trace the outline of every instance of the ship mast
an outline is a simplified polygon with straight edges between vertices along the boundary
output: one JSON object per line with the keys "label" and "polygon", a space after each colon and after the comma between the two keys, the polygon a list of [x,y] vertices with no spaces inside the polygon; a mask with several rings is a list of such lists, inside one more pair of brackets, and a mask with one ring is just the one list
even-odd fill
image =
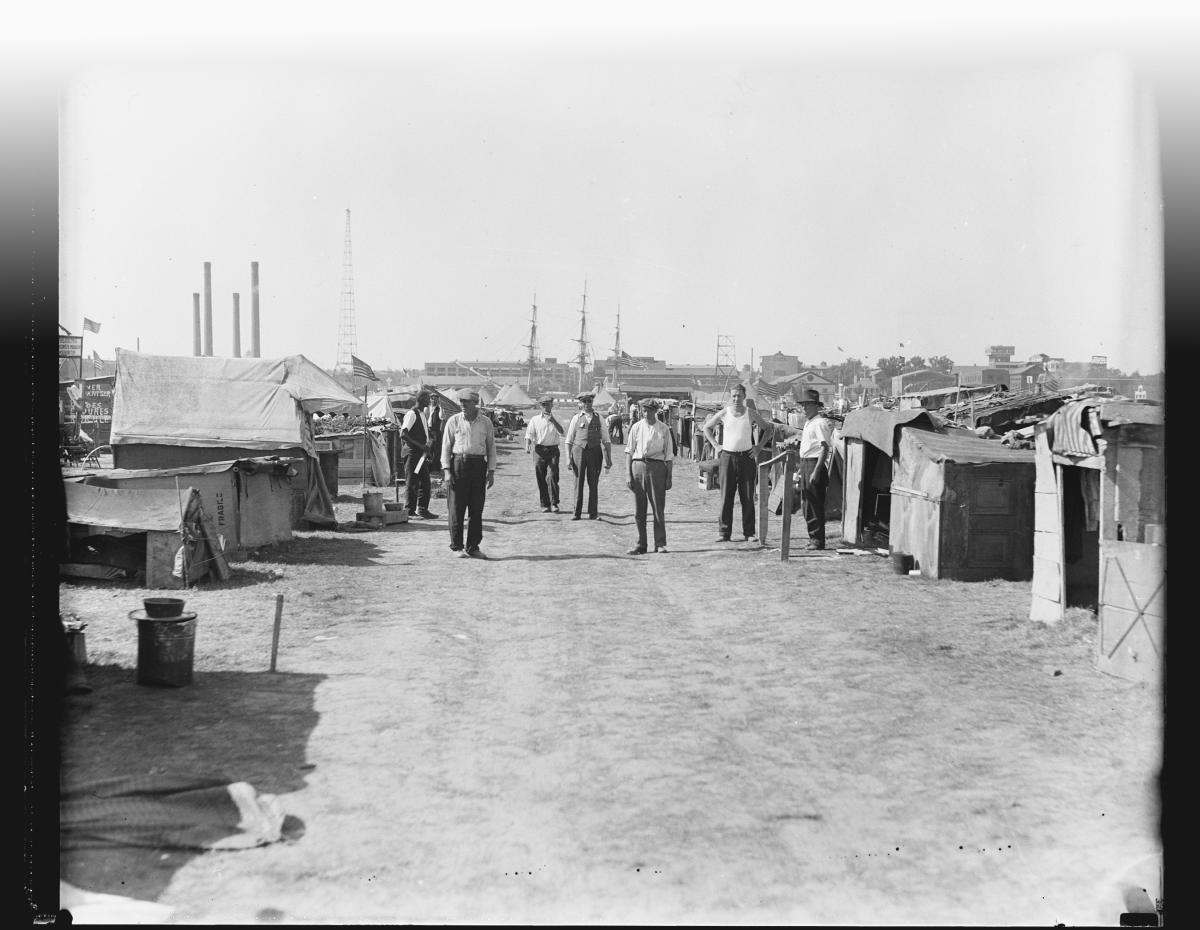
{"label": "ship mast", "polygon": [[530,391],[532,387],[532,381],[535,367],[538,361],[539,351],[537,337],[537,313],[536,294],[535,292],[532,308],[530,341],[527,345],[528,353],[527,363],[528,367],[528,372],[526,390]]}
{"label": "ship mast", "polygon": [[584,378],[588,353],[586,329],[586,279],[585,279],[581,310],[580,338],[573,340],[579,343],[579,351],[577,360],[579,367],[579,374],[578,391],[582,392],[584,388]]}

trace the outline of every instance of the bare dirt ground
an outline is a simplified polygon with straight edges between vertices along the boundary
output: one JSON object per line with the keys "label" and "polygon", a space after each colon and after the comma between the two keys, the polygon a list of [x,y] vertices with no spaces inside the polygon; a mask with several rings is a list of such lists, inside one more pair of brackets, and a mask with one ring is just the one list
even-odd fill
{"label": "bare dirt ground", "polygon": [[[1096,619],[1080,610],[1054,628],[1028,621],[1029,583],[944,583],[899,575],[879,556],[800,553],[782,563],[777,548],[715,543],[717,493],[698,490],[695,465],[681,461],[668,500],[668,554],[627,557],[635,531],[620,447],[601,483],[598,522],[540,513],[530,459],[516,442],[506,442],[485,513],[485,562],[452,557],[444,519],[367,532],[308,532],[237,565],[234,579],[186,591],[187,609],[198,612],[194,684],[175,690],[136,685],[136,627],[126,616],[151,593],[124,583],[63,583],[60,608],[86,619],[91,693],[67,697],[62,777],[65,784],[127,772],[216,772],[276,795],[305,829],[292,841],[236,852],[135,850],[63,856],[62,876],[81,888],[169,904],[178,923],[337,923],[1118,924],[1121,879],[1159,852],[1160,692],[1095,672]],[[268,672],[276,593],[286,596],[277,671]],[[338,517],[352,519],[362,489],[343,484]]]}

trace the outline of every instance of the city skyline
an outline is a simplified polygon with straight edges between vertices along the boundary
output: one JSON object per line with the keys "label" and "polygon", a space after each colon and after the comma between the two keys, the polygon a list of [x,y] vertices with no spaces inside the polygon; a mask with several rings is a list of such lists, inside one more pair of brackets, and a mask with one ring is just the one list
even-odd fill
{"label": "city skyline", "polygon": [[814,363],[936,353],[970,365],[999,334],[1029,354],[1105,356],[1122,371],[1162,369],[1162,196],[1157,172],[1157,87],[1141,49],[1123,55],[1106,32],[995,41],[965,27],[959,34],[890,49],[765,30],[678,40],[655,53],[634,39],[589,40],[571,31],[483,43],[445,34],[424,50],[412,38],[377,44],[353,61],[337,44],[299,65],[286,41],[253,60],[239,53],[132,54],[119,61],[100,53],[64,71],[61,111],[61,322],[78,333],[84,315],[103,325],[87,342],[109,358],[117,345],[160,354],[191,354],[192,294],[202,291],[202,264],[212,262],[214,353],[231,354],[232,293],[240,294],[245,331],[251,261],[261,265],[262,355],[302,354],[329,368],[337,356],[345,210],[352,211],[358,353],[378,368],[418,368],[428,358],[522,359],[535,300],[542,355],[572,359],[585,289],[593,355],[608,354],[620,308],[622,349],[696,364],[716,356],[719,336],[733,339],[738,366],[781,349]]}

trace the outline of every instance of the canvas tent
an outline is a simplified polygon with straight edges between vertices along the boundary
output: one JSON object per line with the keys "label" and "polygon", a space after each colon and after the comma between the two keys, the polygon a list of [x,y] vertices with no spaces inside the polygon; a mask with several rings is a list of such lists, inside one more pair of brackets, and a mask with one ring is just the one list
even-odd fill
{"label": "canvas tent", "polygon": [[593,408],[604,413],[611,409],[615,401],[613,396],[606,388],[600,387],[593,400]]}
{"label": "canvas tent", "polygon": [[932,431],[942,429],[941,422],[922,410],[887,410],[880,408],[867,407],[848,411],[842,425],[844,479],[843,484],[842,535],[844,542],[851,545],[869,545],[877,541],[870,534],[870,526],[891,526],[891,488],[894,457],[898,443],[900,429],[905,426]]}
{"label": "canvas tent", "polygon": [[893,551],[912,555],[922,575],[927,577],[971,581],[999,578],[1026,580],[1033,574],[1034,451],[1012,449],[995,440],[985,440],[961,431],[933,432],[908,425],[901,427],[893,464],[889,542]]}
{"label": "canvas tent", "polygon": [[536,407],[537,403],[516,381],[503,387],[493,401],[493,405],[515,408],[525,408]]}
{"label": "canvas tent", "polygon": [[303,499],[302,520],[327,525],[335,522],[330,494],[320,472],[310,416],[315,412],[361,414],[365,404],[301,354],[273,359],[146,355],[118,348],[112,427],[113,465],[118,468],[167,468],[268,455],[301,458],[296,494]]}
{"label": "canvas tent", "polygon": [[1123,400],[1088,397],[1063,406],[1035,428],[1036,482],[1035,553],[1030,619],[1046,622],[1058,622],[1068,606],[1084,606],[1099,612],[1097,668],[1132,680],[1151,680],[1160,673],[1163,659],[1165,564],[1165,512],[1164,421],[1162,407]]}
{"label": "canvas tent", "polygon": [[172,490],[179,486],[196,488],[202,496],[208,514],[225,551],[243,550],[290,540],[295,517],[293,510],[295,504],[291,479],[297,475],[298,459],[253,458],[168,469],[108,469],[79,476],[74,481],[95,487],[135,490]]}
{"label": "canvas tent", "polygon": [[138,490],[106,488],[69,480],[64,486],[71,554],[60,564],[60,572],[65,576],[116,579],[131,578],[149,588],[182,588],[213,571],[226,576],[229,570],[198,490],[189,486],[167,490]]}

